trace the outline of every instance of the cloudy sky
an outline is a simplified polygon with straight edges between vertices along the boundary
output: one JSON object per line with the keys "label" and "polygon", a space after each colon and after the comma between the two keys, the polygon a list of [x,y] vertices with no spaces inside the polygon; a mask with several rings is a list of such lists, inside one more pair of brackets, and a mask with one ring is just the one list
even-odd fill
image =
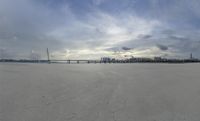
{"label": "cloudy sky", "polygon": [[198,0],[0,0],[0,58],[39,58],[46,59],[46,48],[49,48],[51,54],[51,58],[60,59],[72,59],[77,58],[91,59],[95,58],[97,59],[104,56],[119,58],[129,57],[133,56],[138,57],[148,57],[159,56],[171,58],[173,57],[180,58],[188,58],[191,51],[195,57],[200,57],[200,1]]}

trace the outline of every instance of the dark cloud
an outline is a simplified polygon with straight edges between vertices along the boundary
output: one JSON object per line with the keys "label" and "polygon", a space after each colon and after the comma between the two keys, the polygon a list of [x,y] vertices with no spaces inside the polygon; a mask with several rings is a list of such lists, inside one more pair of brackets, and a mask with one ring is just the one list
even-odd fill
{"label": "dark cloud", "polygon": [[138,35],[138,38],[141,39],[149,39],[153,37],[152,35],[147,35],[142,34]]}
{"label": "dark cloud", "polygon": [[115,47],[104,49],[107,51],[118,52],[125,51],[129,51],[134,49],[129,47],[124,46],[122,47]]}
{"label": "dark cloud", "polygon": [[169,38],[169,39],[178,40],[185,41],[189,39],[183,36],[170,35]]}
{"label": "dark cloud", "polygon": [[168,50],[168,47],[164,45],[160,44],[155,45],[161,50],[164,51]]}
{"label": "dark cloud", "polygon": [[125,46],[121,48],[123,49],[121,50],[128,51],[133,49],[134,48],[126,47]]}

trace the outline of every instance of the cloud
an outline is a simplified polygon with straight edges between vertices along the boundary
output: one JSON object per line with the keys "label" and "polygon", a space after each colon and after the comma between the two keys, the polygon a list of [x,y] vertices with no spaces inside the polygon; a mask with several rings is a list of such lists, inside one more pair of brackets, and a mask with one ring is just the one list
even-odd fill
{"label": "cloud", "polygon": [[183,37],[185,36],[172,35],[168,37],[173,40],[178,40],[185,41],[189,38]]}
{"label": "cloud", "polygon": [[[179,55],[191,52],[200,53],[199,45],[200,31],[200,13],[198,9],[200,2],[196,0],[187,1],[169,0],[154,0],[150,1],[132,0],[90,0],[84,1],[66,0],[14,0],[0,0],[0,39],[1,47],[7,49],[2,53],[7,53],[8,57],[29,58],[31,50],[36,50],[41,56],[41,58],[46,58],[46,49],[48,46],[54,58],[64,58],[68,57],[73,58],[84,58],[99,57],[105,55],[113,56],[113,51],[123,51],[121,47],[134,48],[133,52],[145,55],[158,55],[164,51],[169,55],[176,52]],[[64,50],[70,50],[70,53],[65,53]],[[128,54],[133,54],[129,52]]]}
{"label": "cloud", "polygon": [[159,26],[159,22],[155,20],[149,21],[145,21],[147,20],[128,14],[129,15],[124,15],[124,19],[122,16],[123,19],[119,19],[122,17],[114,16],[111,15],[101,12],[96,15],[98,16],[92,16],[90,20],[92,23],[92,25],[97,27],[98,31],[99,31],[104,34],[102,38],[104,38],[105,36],[106,42],[104,45],[113,46],[115,46],[125,42],[128,41],[136,39],[138,35],[143,34],[149,34],[157,26]]}
{"label": "cloud", "polygon": [[132,48],[126,47],[122,47],[122,50],[128,51],[134,49]]}
{"label": "cloud", "polygon": [[136,16],[128,15],[123,20],[118,17],[105,13],[101,11],[98,11],[91,15],[91,14],[87,16],[87,21],[81,21],[75,20],[76,25],[75,26],[74,25],[72,30],[67,28],[65,28],[65,26],[59,28],[51,33],[51,35],[62,40],[69,39],[72,41],[67,45],[70,45],[71,49],[86,49],[90,48],[92,52],[93,50],[91,49],[100,49],[104,50],[108,48],[119,47],[124,43],[128,41],[134,41],[134,39],[136,39],[139,34],[147,34],[151,32],[158,24],[159,26],[159,22],[155,21],[154,20],[150,21],[143,20],[143,19]]}
{"label": "cloud", "polygon": [[14,57],[15,56],[11,51],[6,48],[2,47],[0,47],[0,59],[10,59]]}
{"label": "cloud", "polygon": [[[14,1],[8,0],[3,0],[1,1],[0,2],[0,19],[0,32],[0,38],[1,46],[3,46],[19,53],[19,54],[24,53],[25,50],[27,53],[31,51],[29,50],[35,49],[43,51],[44,49],[48,47],[52,49],[53,50],[57,50],[61,48],[63,48],[64,42],[61,41],[57,38],[48,34],[56,28],[63,25],[67,19],[68,22],[70,19],[66,17],[72,16],[70,13],[64,11],[67,9],[65,5],[63,7],[56,10],[55,11],[50,9],[44,5],[41,5],[37,3],[34,3],[30,0],[17,0],[13,2]],[[70,17],[71,19],[74,17]]]}
{"label": "cloud", "polygon": [[168,47],[164,45],[159,44],[155,45],[161,50],[164,51],[168,50]]}
{"label": "cloud", "polygon": [[148,39],[152,38],[152,35],[145,35],[142,34],[138,35],[138,38],[141,39]]}

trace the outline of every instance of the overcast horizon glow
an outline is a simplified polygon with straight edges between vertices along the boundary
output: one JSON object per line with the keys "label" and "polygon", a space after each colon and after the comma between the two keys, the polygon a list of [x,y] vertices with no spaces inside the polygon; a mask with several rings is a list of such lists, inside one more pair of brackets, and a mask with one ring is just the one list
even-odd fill
{"label": "overcast horizon glow", "polygon": [[[140,57],[151,57],[158,56],[170,58],[174,57],[179,58],[187,58],[191,52],[196,57],[200,58],[200,10],[199,12],[200,1],[196,0],[0,0],[0,58],[31,58],[32,56],[36,56],[42,59],[46,59],[46,48],[49,48],[51,54],[51,58],[58,59],[77,59],[81,58],[88,59],[98,59],[103,56],[118,58],[131,57],[131,56]],[[126,47],[131,49],[122,49]]]}

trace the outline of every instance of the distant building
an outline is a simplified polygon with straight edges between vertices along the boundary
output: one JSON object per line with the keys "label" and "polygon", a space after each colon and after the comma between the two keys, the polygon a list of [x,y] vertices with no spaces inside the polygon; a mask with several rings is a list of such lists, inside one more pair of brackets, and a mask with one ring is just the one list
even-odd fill
{"label": "distant building", "polygon": [[129,62],[151,62],[153,60],[150,58],[140,57],[134,58],[136,57],[133,57],[129,59]]}
{"label": "distant building", "polygon": [[192,61],[193,57],[192,52],[190,55],[190,58]]}
{"label": "distant building", "polygon": [[160,57],[154,57],[154,60],[157,61],[161,61],[163,59]]}
{"label": "distant building", "polygon": [[101,58],[101,62],[107,63],[105,62],[111,62],[111,58],[107,57],[103,57]]}

